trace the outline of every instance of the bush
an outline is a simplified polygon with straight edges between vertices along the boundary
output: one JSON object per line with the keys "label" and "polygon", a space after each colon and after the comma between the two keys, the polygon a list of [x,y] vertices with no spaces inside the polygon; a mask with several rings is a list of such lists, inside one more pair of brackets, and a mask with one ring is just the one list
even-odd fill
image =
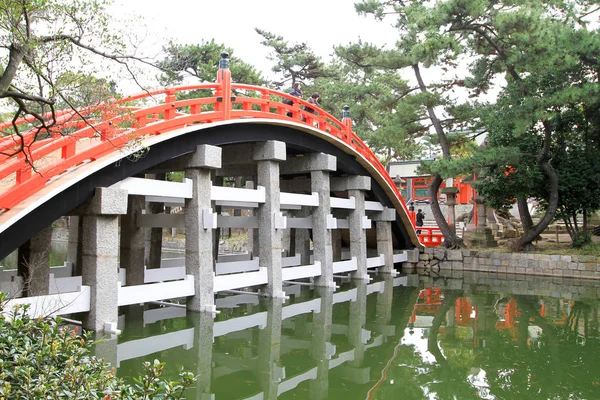
{"label": "bush", "polygon": [[4,314],[5,294],[0,292],[0,399],[102,399],[106,400],[129,399],[182,399],[184,391],[195,381],[194,374],[187,372],[180,372],[181,381],[165,381],[160,378],[164,365],[157,360],[144,363],[146,375],[134,379],[134,384],[129,385],[115,375],[114,369],[102,360],[91,355],[92,342],[90,333],[77,334],[77,330],[71,331],[68,327],[62,326],[60,318],[31,318],[27,313],[27,306],[19,307],[8,313]]}

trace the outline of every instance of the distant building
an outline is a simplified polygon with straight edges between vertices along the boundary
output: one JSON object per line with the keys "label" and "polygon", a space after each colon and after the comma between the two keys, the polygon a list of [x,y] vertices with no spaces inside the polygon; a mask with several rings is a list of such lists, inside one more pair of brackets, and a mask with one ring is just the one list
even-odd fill
{"label": "distant building", "polygon": [[[389,162],[388,171],[390,175],[394,180],[405,202],[425,203],[429,202],[428,186],[432,179],[432,175],[416,173],[417,168],[422,161],[418,160],[416,161],[411,161]],[[452,181],[452,186],[458,187],[459,191],[456,197],[457,204],[469,204],[473,196],[473,189],[469,184],[467,179],[455,178]],[[439,201],[445,201],[445,197],[440,190]],[[447,184],[444,180],[439,189],[445,188]]]}

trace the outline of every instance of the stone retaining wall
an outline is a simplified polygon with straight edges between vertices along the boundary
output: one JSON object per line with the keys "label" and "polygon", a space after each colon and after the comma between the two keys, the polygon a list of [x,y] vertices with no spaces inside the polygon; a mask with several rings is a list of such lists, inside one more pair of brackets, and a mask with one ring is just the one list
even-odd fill
{"label": "stone retaining wall", "polygon": [[576,279],[560,277],[544,277],[532,275],[514,275],[485,272],[455,271],[441,271],[435,274],[417,275],[421,287],[436,287],[442,290],[459,290],[471,293],[485,293],[489,292],[514,295],[538,296],[562,299],[586,301],[592,299],[600,299],[600,287],[597,281],[588,279]]}
{"label": "stone retaining wall", "polygon": [[572,278],[600,279],[600,261],[597,257],[587,256],[546,255],[538,254],[487,252],[472,250],[449,250],[434,248],[426,248],[419,256],[419,261],[415,263],[404,263],[403,268],[438,271],[469,271],[488,272],[502,274],[520,274]]}

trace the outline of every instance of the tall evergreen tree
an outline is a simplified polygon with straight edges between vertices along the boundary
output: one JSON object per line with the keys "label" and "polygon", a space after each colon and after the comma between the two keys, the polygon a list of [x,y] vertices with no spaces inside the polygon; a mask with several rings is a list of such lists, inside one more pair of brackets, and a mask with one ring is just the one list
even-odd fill
{"label": "tall evergreen tree", "polygon": [[[366,0],[356,5],[358,12],[371,13],[380,19],[389,14],[395,15],[401,36],[397,53],[415,57],[426,66],[431,65],[456,69],[458,60],[463,59],[469,63],[470,76],[463,82],[473,95],[487,91],[500,79],[505,81],[502,89],[514,112],[514,136],[534,132],[541,135],[542,141],[535,154],[536,165],[546,178],[548,186],[547,209],[541,219],[518,240],[515,247],[521,249],[531,244],[554,218],[559,202],[559,177],[552,163],[551,144],[556,131],[552,119],[565,103],[586,104],[598,97],[598,59],[600,52],[599,34],[588,27],[588,18],[597,15],[597,2],[584,0],[556,1],[539,1],[519,0],[508,2],[499,2],[495,0],[450,0],[430,2],[395,0],[385,2]],[[443,221],[433,207],[437,223],[443,226]],[[446,159],[451,157],[444,150],[445,145],[442,139],[440,143]],[[579,68],[586,70],[584,74],[574,72]],[[434,196],[436,177],[431,188]],[[419,81],[418,69],[413,68]]]}

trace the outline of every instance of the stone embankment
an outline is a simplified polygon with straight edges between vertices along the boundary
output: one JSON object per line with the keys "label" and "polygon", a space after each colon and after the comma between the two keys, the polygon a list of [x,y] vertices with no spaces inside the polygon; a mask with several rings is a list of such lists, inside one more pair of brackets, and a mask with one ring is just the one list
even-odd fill
{"label": "stone embankment", "polygon": [[538,254],[488,252],[472,250],[451,250],[432,248],[426,248],[419,256],[419,261],[415,263],[404,263],[403,269],[430,270],[434,272],[443,271],[473,271],[503,274],[521,274],[569,278],[600,279],[600,261],[597,257],[589,256],[548,255]]}
{"label": "stone embankment", "polygon": [[422,287],[437,287],[443,291],[450,290],[459,290],[471,293],[493,293],[513,295],[538,296],[543,296],[563,299],[589,301],[591,299],[600,299],[600,288],[597,281],[586,279],[577,279],[553,277],[546,277],[531,275],[515,275],[481,272],[455,271],[440,271],[439,273],[421,274],[416,277]]}

